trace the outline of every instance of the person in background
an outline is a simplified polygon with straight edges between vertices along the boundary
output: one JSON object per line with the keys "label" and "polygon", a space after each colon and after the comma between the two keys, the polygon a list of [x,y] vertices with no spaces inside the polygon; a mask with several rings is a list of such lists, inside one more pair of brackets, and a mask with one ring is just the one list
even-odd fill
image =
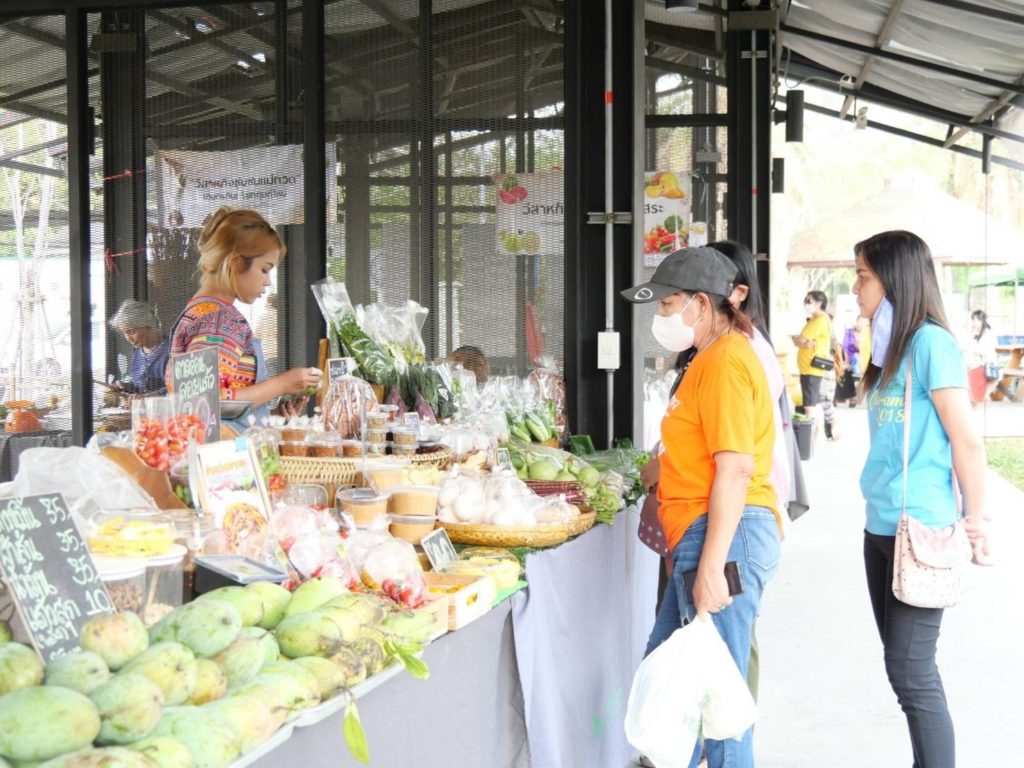
{"label": "person in background", "polygon": [[949,526],[959,517],[954,488],[954,474],[962,490],[966,525],[977,558],[988,553],[982,521],[985,504],[986,464],[984,444],[975,431],[968,397],[963,357],[947,323],[930,249],[918,236],[904,230],[880,233],[855,245],[856,279],[854,289],[862,316],[872,321],[872,346],[862,388],[869,415],[870,446],[860,481],[866,504],[864,556],[868,590],[883,650],[887,676],[907,719],[915,768],[953,768],[955,764],[954,729],[935,658],[944,610],[915,607],[898,600],[892,592],[895,537],[904,502],[904,414],[908,357],[911,365],[911,412],[906,483],[906,514],[933,528]]}
{"label": "person in background", "polygon": [[864,318],[858,317],[854,324],[847,326],[845,330],[841,346],[846,363],[846,368],[845,372],[837,384],[837,401],[846,402],[850,408],[857,406],[857,385],[859,380],[858,371],[860,353],[859,349],[858,332],[859,324]]}
{"label": "person in background", "polygon": [[[672,579],[677,600],[664,599],[647,649],[648,654],[663,640],[663,626],[696,620],[712,620],[743,677],[747,676],[753,624],[760,609],[762,592],[779,566],[781,524],[776,493],[769,479],[774,441],[774,419],[769,381],[749,339],[754,331],[749,319],[729,301],[737,274],[736,266],[715,249],[703,247],[679,250],[666,257],[649,282],[623,291],[621,296],[634,303],[658,302],[651,330],[659,344],[673,352],[696,351],[663,420],[658,492],[659,514],[674,564]],[[754,765],[752,729],[737,739],[705,741],[709,768]],[[725,563],[737,562],[744,589],[731,597],[725,575]],[[692,596],[681,589],[684,573],[695,572]],[[696,767],[702,750],[696,744],[690,764]]]}
{"label": "person in background", "polygon": [[[175,355],[211,347],[218,348],[221,399],[251,401],[257,418],[270,414],[268,404],[276,398],[292,395],[297,397],[280,405],[286,416],[301,412],[308,400],[306,393],[320,385],[321,371],[315,367],[294,368],[268,379],[261,345],[245,318],[234,305],[235,300],[250,305],[271,285],[270,274],[285,254],[285,246],[273,228],[255,211],[223,206],[207,217],[198,244],[200,254],[199,267],[201,283],[198,291],[190,300],[174,325],[171,335],[170,352]],[[169,365],[166,374],[168,390],[172,389]],[[230,425],[242,429],[245,425]]]}
{"label": "person in background", "polygon": [[971,391],[971,399],[976,406],[987,399],[999,384],[1000,376],[988,376],[987,372],[998,363],[995,335],[988,321],[986,312],[979,309],[971,312],[971,335],[965,350],[966,361]]}
{"label": "person in background", "polygon": [[488,378],[488,363],[486,357],[480,348],[470,345],[463,345],[451,352],[448,358],[450,362],[458,364],[475,375],[478,386],[482,386]]}
{"label": "person in background", "polygon": [[166,393],[164,378],[170,348],[169,341],[163,334],[161,324],[154,308],[145,302],[129,299],[124,301],[109,322],[110,326],[121,333],[128,342],[134,348],[128,381],[120,382],[114,387],[125,393],[136,395],[154,394],[159,395]]}
{"label": "person in background", "polygon": [[819,420],[817,414],[825,370],[812,364],[815,358],[831,360],[832,331],[829,317],[826,312],[827,298],[822,291],[809,291],[804,300],[804,310],[808,320],[800,333],[791,337],[798,350],[797,360],[801,387],[802,404],[798,410],[806,416],[814,419],[814,438],[818,436]]}

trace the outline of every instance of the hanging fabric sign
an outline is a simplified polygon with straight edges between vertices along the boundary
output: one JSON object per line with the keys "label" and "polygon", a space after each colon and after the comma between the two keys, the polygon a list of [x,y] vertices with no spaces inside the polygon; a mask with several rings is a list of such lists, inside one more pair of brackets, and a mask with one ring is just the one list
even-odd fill
{"label": "hanging fabric sign", "polygon": [[657,267],[668,253],[689,246],[690,196],[691,192],[689,175],[681,172],[656,171],[645,174],[644,193],[644,222],[643,249],[644,267]]}
{"label": "hanging fabric sign", "polygon": [[564,233],[564,176],[561,170],[541,173],[496,174],[493,178],[497,191],[496,213],[497,245],[498,253],[506,255],[529,254],[559,254],[563,253]]}
{"label": "hanging fabric sign", "polygon": [[[222,205],[256,210],[272,225],[302,224],[304,220],[304,194],[303,149],[302,145],[282,145],[226,151],[155,151],[158,192],[158,208],[161,225],[168,228],[201,227],[205,218]],[[336,155],[334,145],[328,143],[325,173],[325,186],[327,193],[327,222],[336,222]]]}

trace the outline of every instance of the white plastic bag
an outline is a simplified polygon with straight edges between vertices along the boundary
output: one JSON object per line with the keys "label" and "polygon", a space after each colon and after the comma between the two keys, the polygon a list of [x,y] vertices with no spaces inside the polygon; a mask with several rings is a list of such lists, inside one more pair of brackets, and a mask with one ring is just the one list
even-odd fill
{"label": "white plastic bag", "polygon": [[659,768],[684,768],[688,766],[701,726],[705,738],[717,740],[740,737],[756,720],[757,710],[746,683],[711,620],[698,619],[677,630],[638,666],[630,692],[625,720],[625,731],[628,741]]}

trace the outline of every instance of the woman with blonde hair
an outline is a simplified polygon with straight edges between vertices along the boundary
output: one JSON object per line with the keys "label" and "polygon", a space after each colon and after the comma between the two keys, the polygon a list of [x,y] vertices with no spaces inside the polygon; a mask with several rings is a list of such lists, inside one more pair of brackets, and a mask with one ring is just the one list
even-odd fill
{"label": "woman with blonde hair", "polygon": [[[268,379],[260,343],[246,319],[233,304],[236,300],[248,305],[257,300],[271,284],[270,273],[284,256],[286,248],[275,230],[255,211],[222,206],[207,218],[198,244],[199,252],[200,287],[177,320],[171,333],[171,356],[211,347],[218,348],[220,388],[221,399],[251,401],[258,416],[268,413],[267,403],[282,396],[300,394],[320,384],[320,369],[307,367],[294,368]],[[297,412],[305,406],[306,398],[298,398],[284,407],[288,412]],[[168,390],[172,389],[169,365],[166,375]]]}

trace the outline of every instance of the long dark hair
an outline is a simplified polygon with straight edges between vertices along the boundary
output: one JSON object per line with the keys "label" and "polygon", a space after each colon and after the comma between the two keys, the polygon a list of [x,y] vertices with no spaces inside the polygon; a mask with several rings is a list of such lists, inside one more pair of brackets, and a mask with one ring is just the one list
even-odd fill
{"label": "long dark hair", "polygon": [[975,341],[979,341],[986,330],[991,330],[991,326],[987,320],[987,315],[984,311],[979,309],[972,312],[971,318],[979,320],[981,323],[981,329],[978,334],[974,337]]}
{"label": "long dark hair", "polygon": [[863,385],[865,391],[877,385],[882,390],[889,384],[908,349],[912,335],[928,321],[949,330],[930,249],[922,239],[913,233],[898,230],[879,233],[857,244],[854,248],[855,255],[860,255],[868,266],[880,279],[887,297],[893,307],[893,323],[890,343],[884,368],[871,363],[864,374]]}
{"label": "long dark hair", "polygon": [[748,293],[746,298],[741,304],[740,308],[748,317],[752,325],[760,331],[764,337],[768,337],[765,306],[757,276],[756,264],[750,249],[742,243],[730,240],[723,240],[710,243],[709,247],[713,248],[729,258],[737,268],[738,272],[734,280],[734,285],[742,285],[748,287]]}

